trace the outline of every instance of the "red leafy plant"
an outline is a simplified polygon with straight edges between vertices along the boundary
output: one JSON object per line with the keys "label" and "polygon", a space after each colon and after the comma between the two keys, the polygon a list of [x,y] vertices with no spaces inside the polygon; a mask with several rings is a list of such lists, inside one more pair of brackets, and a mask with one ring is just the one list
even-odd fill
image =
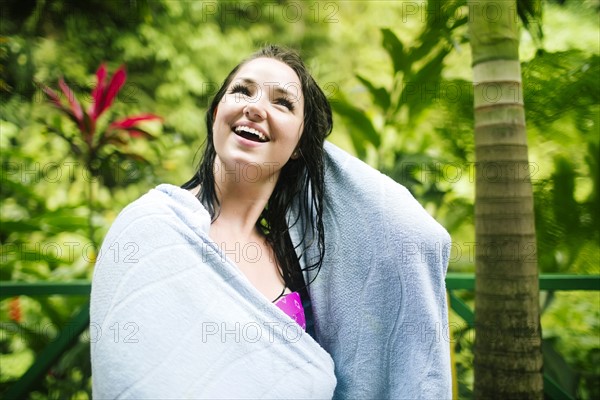
{"label": "red leafy plant", "polygon": [[[59,81],[60,89],[67,100],[65,105],[57,92],[44,85],[39,85],[50,101],[64,114],[77,125],[78,134],[67,134],[58,126],[48,126],[49,131],[56,134],[68,142],[73,156],[85,162],[83,166],[91,175],[100,179],[86,179],[88,184],[87,197],[89,240],[95,244],[95,227],[94,216],[100,204],[95,201],[95,181],[110,189],[115,186],[123,184],[118,177],[123,177],[122,169],[123,161],[127,160],[136,164],[141,163],[150,164],[143,156],[130,151],[129,144],[131,138],[143,138],[151,140],[156,138],[141,127],[139,123],[155,120],[163,120],[158,116],[149,113],[131,116],[115,120],[107,124],[98,124],[100,116],[110,108],[119,92],[124,86],[127,76],[125,69],[122,65],[109,79],[105,64],[101,64],[96,73],[96,85],[91,92],[91,103],[86,111],[62,77]],[[129,179],[132,174],[126,174]]]}
{"label": "red leafy plant", "polygon": [[[153,140],[154,136],[141,128],[139,124],[145,121],[162,120],[159,116],[149,113],[126,117],[112,122],[103,130],[98,131],[97,122],[101,115],[110,108],[118,94],[126,82],[127,76],[124,66],[119,67],[109,80],[106,67],[103,63],[96,72],[96,85],[91,93],[92,101],[87,111],[83,108],[72,90],[61,77],[59,81],[60,89],[68,101],[68,105],[64,104],[57,92],[44,85],[40,85],[49,100],[75,123],[80,133],[80,137],[68,136],[59,129],[50,128],[50,130],[69,142],[72,151],[77,157],[84,158],[88,169],[93,175],[99,175],[99,165],[112,154],[117,153],[120,159],[128,158],[138,161],[146,161],[141,155],[127,152],[119,148],[128,145],[129,137]],[[111,144],[112,153],[100,155]]]}

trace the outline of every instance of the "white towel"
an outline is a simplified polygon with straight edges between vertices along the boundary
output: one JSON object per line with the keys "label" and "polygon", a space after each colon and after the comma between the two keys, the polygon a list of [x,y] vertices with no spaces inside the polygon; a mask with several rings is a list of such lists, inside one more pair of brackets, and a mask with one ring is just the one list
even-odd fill
{"label": "white towel", "polygon": [[194,196],[187,191],[171,185],[160,185],[128,206],[121,212],[104,240],[92,282],[90,327],[93,394],[94,399],[220,399],[317,399],[332,398],[335,382],[332,358],[300,326],[257,291],[208,237],[209,215]]}

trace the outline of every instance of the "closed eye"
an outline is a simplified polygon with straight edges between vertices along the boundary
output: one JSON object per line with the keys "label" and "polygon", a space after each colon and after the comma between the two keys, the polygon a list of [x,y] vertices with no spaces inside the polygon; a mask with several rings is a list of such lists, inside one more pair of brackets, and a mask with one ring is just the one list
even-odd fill
{"label": "closed eye", "polygon": [[239,93],[248,96],[250,96],[250,91],[248,87],[243,85],[239,83],[237,83],[233,85],[229,92],[231,94]]}
{"label": "closed eye", "polygon": [[291,111],[293,111],[294,110],[294,106],[292,102],[288,98],[284,97],[283,97],[276,99],[276,103],[281,105],[287,108]]}

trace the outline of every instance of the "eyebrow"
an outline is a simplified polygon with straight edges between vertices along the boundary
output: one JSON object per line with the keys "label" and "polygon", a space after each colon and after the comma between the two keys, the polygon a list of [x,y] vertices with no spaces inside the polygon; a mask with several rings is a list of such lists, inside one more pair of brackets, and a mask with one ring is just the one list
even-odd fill
{"label": "eyebrow", "polygon": [[[278,93],[287,97],[291,97],[295,99],[297,101],[299,101],[299,97],[297,93],[292,93],[289,91],[280,86],[277,82],[265,82],[267,83],[269,88],[273,88],[275,92],[279,92]],[[243,77],[236,79],[242,81],[246,84],[252,85],[259,86],[257,82],[251,78]],[[292,86],[296,87],[295,83]],[[277,84],[277,86],[274,85]]]}

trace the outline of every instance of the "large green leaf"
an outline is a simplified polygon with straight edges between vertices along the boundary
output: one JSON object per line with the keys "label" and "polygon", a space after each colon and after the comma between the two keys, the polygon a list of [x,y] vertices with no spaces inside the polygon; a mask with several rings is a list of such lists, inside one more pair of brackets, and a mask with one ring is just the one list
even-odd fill
{"label": "large green leaf", "polygon": [[562,156],[555,157],[555,170],[552,177],[553,183],[553,201],[555,220],[564,232],[573,232],[577,230],[580,225],[580,208],[575,199],[575,182],[576,174],[574,166],[569,160]]}
{"label": "large green leaf", "polygon": [[542,0],[517,0],[517,13],[524,26],[528,30],[537,46],[542,48],[542,43],[544,36],[542,24],[542,17],[543,13],[542,4]]}
{"label": "large green leaf", "polygon": [[440,95],[440,89],[439,84],[443,67],[444,58],[450,53],[450,47],[442,47],[437,54],[415,73],[408,76],[398,100],[395,112],[404,104],[409,106],[411,117],[416,116],[423,109],[433,101],[438,99]]}
{"label": "large green leaf", "polygon": [[28,233],[43,230],[38,221],[32,222],[31,220],[27,221],[19,220],[14,221],[10,220],[0,220],[0,230],[3,234],[16,233]]}
{"label": "large green leaf", "polygon": [[365,78],[358,74],[356,76],[359,81],[368,89],[375,103],[385,112],[389,109],[391,103],[390,94],[385,88],[381,87],[377,87],[371,82]]}
{"label": "large green leaf", "polygon": [[413,64],[429,55],[436,46],[450,44],[455,48],[457,40],[453,36],[453,31],[459,27],[465,25],[468,21],[468,17],[460,8],[466,5],[466,0],[429,0],[426,4],[427,10],[426,15],[426,26],[415,41],[418,45],[411,47],[407,54],[409,62]]}
{"label": "large green leaf", "polygon": [[387,28],[381,29],[383,37],[382,42],[383,46],[388,53],[393,62],[394,71],[395,73],[402,72],[408,72],[410,69],[410,62],[409,64],[405,53],[403,44],[398,38],[391,30]]}
{"label": "large green leaf", "polygon": [[333,110],[345,119],[349,124],[352,132],[354,132],[362,139],[370,143],[376,147],[379,147],[381,143],[381,139],[379,134],[375,129],[371,121],[364,111],[352,105],[344,99],[338,99],[331,103]]}
{"label": "large green leaf", "polygon": [[555,349],[554,344],[557,338],[547,338],[542,341],[543,358],[544,372],[557,382],[563,390],[565,390],[573,399],[578,397],[577,394],[577,389],[579,382],[579,374],[571,367],[560,353]]}

